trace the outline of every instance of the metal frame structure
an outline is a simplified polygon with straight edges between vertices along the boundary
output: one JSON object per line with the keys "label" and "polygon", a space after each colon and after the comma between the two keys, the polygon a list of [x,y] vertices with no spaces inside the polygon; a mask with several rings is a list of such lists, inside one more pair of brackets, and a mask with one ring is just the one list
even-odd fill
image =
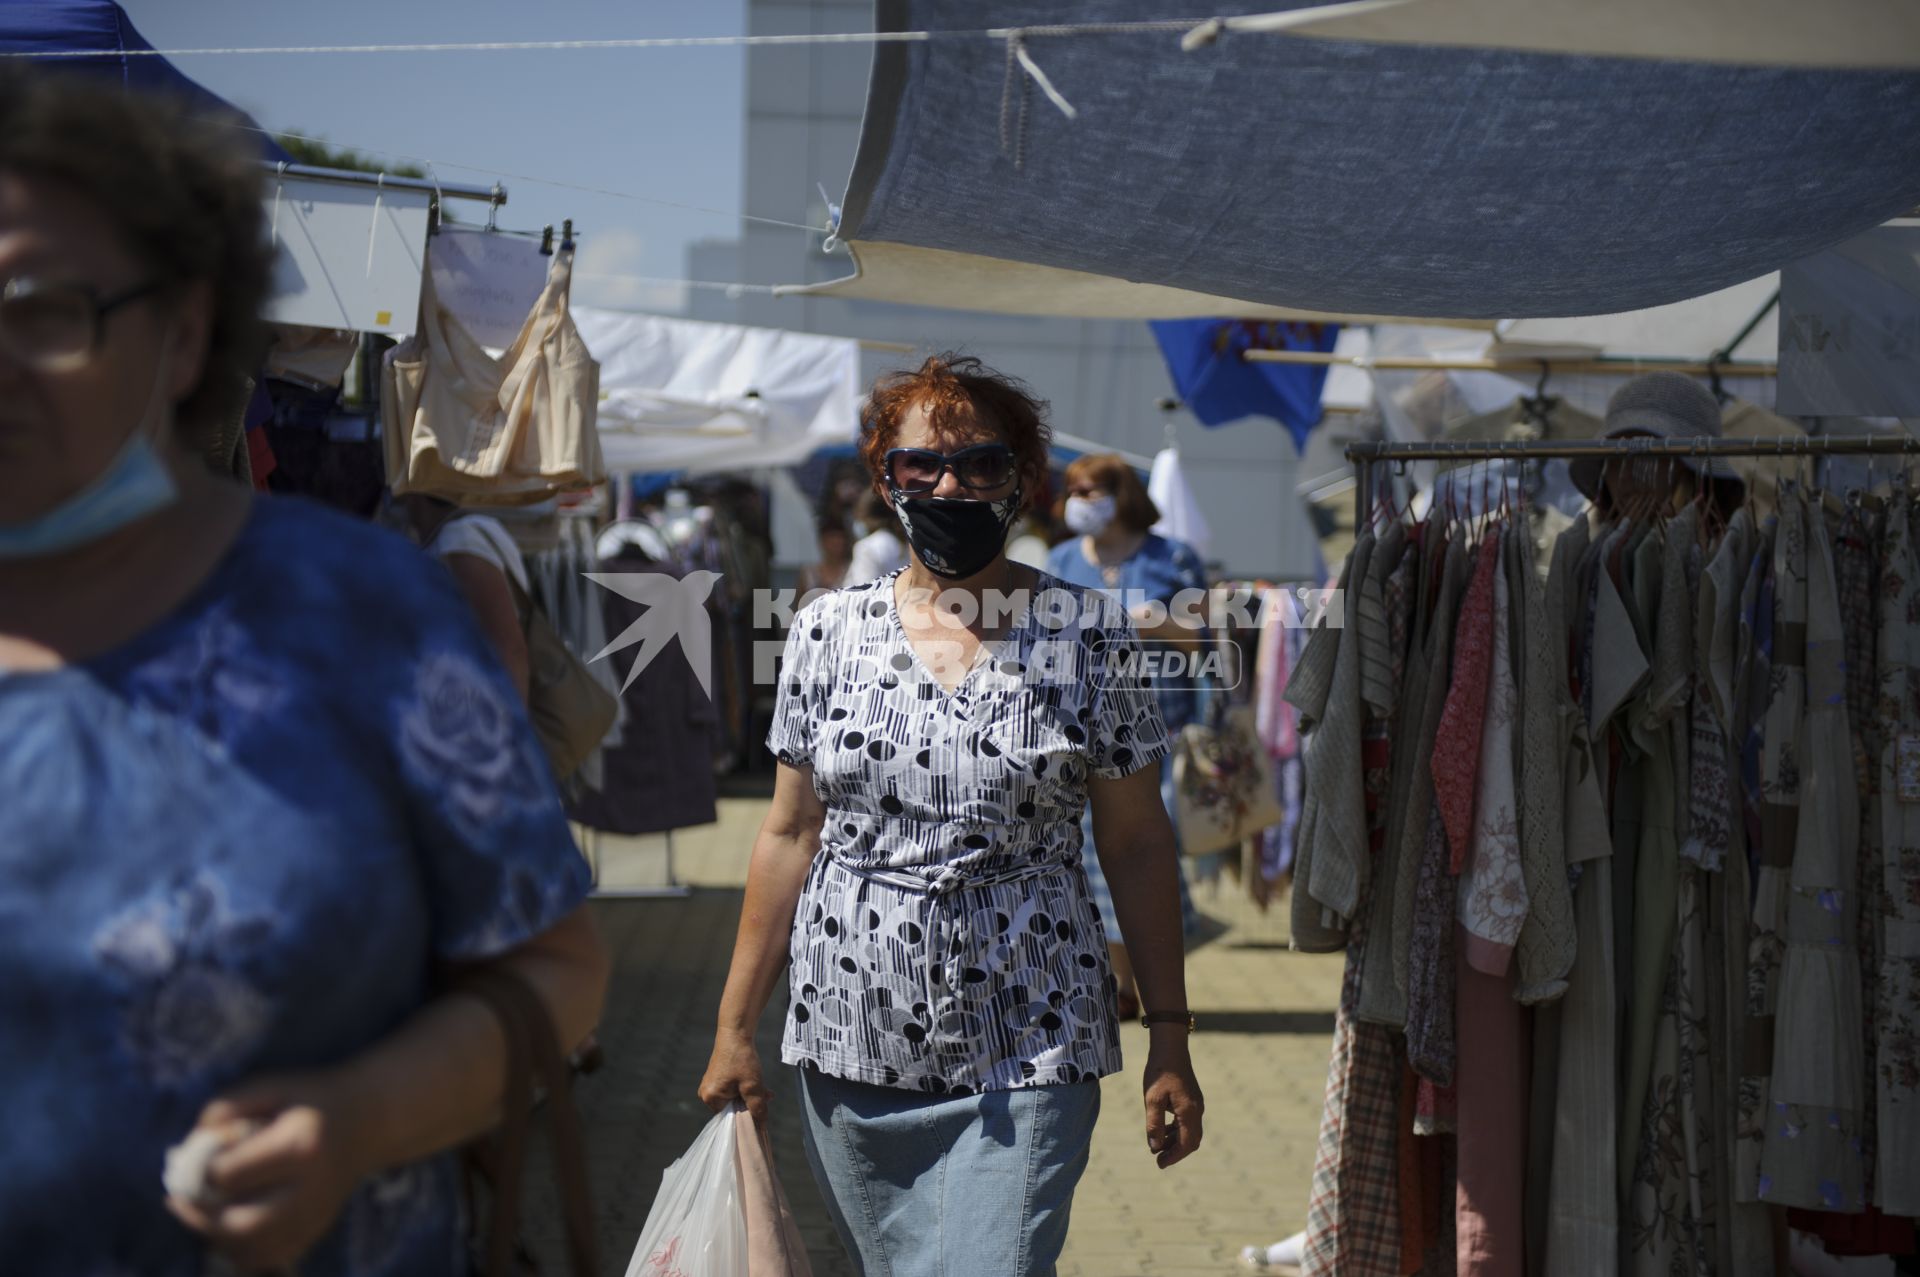
{"label": "metal frame structure", "polygon": [[365,187],[388,188],[433,194],[442,198],[455,198],[483,202],[495,208],[507,204],[507,190],[497,182],[490,187],[443,183],[434,180],[279,162],[263,161],[260,166],[269,175]]}

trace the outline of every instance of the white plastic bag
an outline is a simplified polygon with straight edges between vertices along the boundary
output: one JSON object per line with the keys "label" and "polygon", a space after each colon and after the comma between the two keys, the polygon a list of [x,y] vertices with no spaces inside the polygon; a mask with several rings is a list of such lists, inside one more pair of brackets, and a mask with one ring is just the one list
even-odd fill
{"label": "white plastic bag", "polygon": [[668,1167],[628,1267],[626,1277],[748,1277],[748,1242],[734,1124],[736,1112],[747,1122],[752,1122],[737,1106],[714,1116],[687,1152]]}

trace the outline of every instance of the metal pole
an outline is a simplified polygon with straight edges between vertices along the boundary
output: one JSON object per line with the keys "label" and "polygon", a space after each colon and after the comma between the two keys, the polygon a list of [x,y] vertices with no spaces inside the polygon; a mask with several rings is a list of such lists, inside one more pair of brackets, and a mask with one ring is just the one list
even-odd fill
{"label": "metal pole", "polygon": [[1461,460],[1503,457],[1551,458],[1606,457],[1630,455],[1796,456],[1920,453],[1920,440],[1908,435],[1877,436],[1811,436],[1762,439],[1669,439],[1650,437],[1556,441],[1472,441],[1412,443],[1361,442],[1347,446],[1347,459],[1363,467],[1374,460]]}
{"label": "metal pole", "polygon": [[1779,304],[1782,290],[1775,288],[1767,301],[1754,314],[1733,338],[1715,352],[1715,360],[1720,361],[1732,354],[1759,325],[1767,315]]}
{"label": "metal pole", "polygon": [[1337,355],[1329,352],[1278,350],[1246,350],[1241,357],[1247,362],[1313,366],[1347,366],[1376,371],[1470,371],[1539,374],[1544,363],[1553,373],[1595,375],[1632,375],[1656,370],[1703,376],[1716,368],[1722,376],[1777,376],[1777,364],[1748,362],[1730,364],[1693,361],[1617,359],[1521,359],[1511,358],[1439,359],[1420,357],[1380,357]]}
{"label": "metal pole", "polygon": [[431,180],[286,163],[262,162],[262,167],[273,175],[347,185],[404,190],[487,203],[493,206],[504,206],[508,200],[505,188],[496,183],[491,187],[438,183]]}

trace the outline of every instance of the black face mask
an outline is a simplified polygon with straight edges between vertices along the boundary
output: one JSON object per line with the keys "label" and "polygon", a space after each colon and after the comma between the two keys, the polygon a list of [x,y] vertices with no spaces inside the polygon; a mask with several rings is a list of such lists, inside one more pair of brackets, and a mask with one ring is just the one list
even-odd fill
{"label": "black face mask", "polygon": [[1011,526],[1020,509],[1021,493],[1017,486],[1007,497],[992,501],[931,497],[913,498],[895,490],[891,495],[892,504],[912,549],[929,570],[945,579],[964,579],[979,573],[1000,554]]}

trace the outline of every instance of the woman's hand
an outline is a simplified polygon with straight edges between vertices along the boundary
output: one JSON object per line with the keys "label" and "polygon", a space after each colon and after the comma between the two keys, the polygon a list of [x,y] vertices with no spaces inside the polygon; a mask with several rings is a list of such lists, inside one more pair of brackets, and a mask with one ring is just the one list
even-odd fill
{"label": "woman's hand", "polygon": [[1201,1142],[1204,1100],[1192,1066],[1184,1025],[1156,1025],[1149,1031],[1153,1034],[1144,1079],[1144,1091],[1148,1146],[1161,1169],[1167,1169],[1197,1150]]}
{"label": "woman's hand", "polygon": [[771,1094],[763,1080],[759,1055],[750,1035],[730,1030],[723,1030],[717,1034],[707,1070],[698,1088],[699,1099],[715,1112],[720,1112],[736,1099],[742,1102],[758,1123],[764,1123],[768,1115]]}
{"label": "woman's hand", "polygon": [[208,1167],[207,1184],[215,1198],[202,1205],[170,1196],[167,1208],[243,1272],[269,1272],[290,1268],[330,1229],[357,1183],[375,1168],[359,1111],[335,1073],[318,1072],[258,1078],[210,1102],[195,1124],[202,1129],[253,1129],[217,1153]]}

